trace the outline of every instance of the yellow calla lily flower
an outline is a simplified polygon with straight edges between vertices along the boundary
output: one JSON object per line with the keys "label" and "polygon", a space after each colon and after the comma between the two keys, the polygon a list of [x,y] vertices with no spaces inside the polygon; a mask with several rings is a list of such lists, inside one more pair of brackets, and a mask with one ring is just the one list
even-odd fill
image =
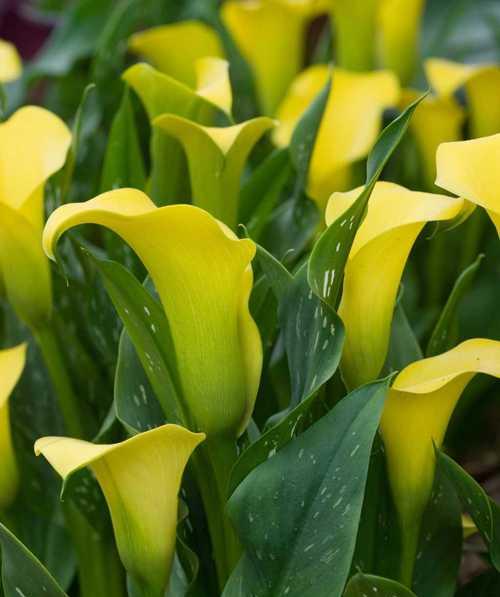
{"label": "yellow calla lily flower", "polygon": [[196,434],[176,425],[165,425],[150,431],[145,432],[117,444],[101,445],[66,437],[44,437],[35,442],[35,453],[43,455],[64,480],[80,469],[87,467],[93,472],[102,489],[110,511],[119,554],[136,590],[145,597],[163,597],[168,584],[175,547],[178,509],[178,495],[184,470],[192,453],[205,437],[201,432]]}
{"label": "yellow calla lily flower", "polygon": [[445,143],[439,146],[436,157],[437,171],[436,185],[448,191],[461,196],[469,201],[486,209],[500,236],[500,204],[498,162],[498,157],[500,150],[500,133],[487,137],[464,141]]}
{"label": "yellow calla lily flower", "polygon": [[0,83],[7,83],[15,80],[21,76],[22,70],[22,66],[21,59],[14,45],[0,38]]}
{"label": "yellow calla lily flower", "polygon": [[198,79],[196,64],[199,59],[207,57],[224,58],[224,52],[217,33],[207,25],[199,21],[183,21],[183,22],[159,26],[134,34],[129,41],[129,47],[134,53],[144,57],[163,73],[192,88],[196,86]]}
{"label": "yellow calla lily flower", "polygon": [[72,137],[65,124],[56,116],[44,109],[32,106],[28,106],[19,110],[5,122],[0,125],[0,275],[9,300],[21,318],[32,327],[38,327],[50,317],[52,305],[50,271],[41,247],[41,236],[43,224],[43,194],[45,181],[63,166]]}
{"label": "yellow calla lily flower", "polygon": [[236,0],[229,0],[223,4],[221,11],[222,18],[241,51],[253,70],[260,105],[264,114],[273,115],[293,79],[303,66],[306,27],[312,18],[326,9],[327,3],[323,0],[251,0],[243,2]]}
{"label": "yellow calla lily flower", "polygon": [[500,132],[500,105],[496,99],[500,93],[500,65],[467,65],[443,59],[428,59],[425,64],[425,69],[428,80],[438,95],[444,97],[450,97],[461,87],[465,88],[468,102],[470,107],[471,131],[473,137],[481,137],[491,135]]}
{"label": "yellow calla lily flower", "polygon": [[179,141],[182,145],[187,155],[190,172],[193,203],[207,211],[234,230],[238,222],[238,212],[241,175],[248,155],[261,136],[275,124],[268,117],[260,117],[232,126],[223,128],[205,127],[186,119],[172,115],[163,115],[153,121],[155,126]]}
{"label": "yellow calla lily flower", "polygon": [[[404,267],[414,242],[427,222],[451,219],[459,213],[463,204],[462,200],[441,195],[415,192],[395,184],[386,182],[377,182],[369,201],[366,216],[357,233],[346,265],[342,298],[339,309],[339,314],[346,328],[346,336],[341,365],[342,375],[348,387],[355,388],[378,377],[386,358],[395,301]],[[344,213],[358,197],[361,189],[356,189],[346,193],[334,193],[329,200],[326,212],[326,222],[328,226]]]}
{"label": "yellow calla lily flower", "polygon": [[87,202],[63,205],[52,213],[44,230],[43,245],[48,256],[54,259],[54,250],[58,239],[64,231],[79,224],[94,223],[108,227],[127,241],[143,262],[152,277],[167,316],[176,353],[181,390],[185,406],[185,420],[190,429],[204,431],[210,436],[236,437],[245,429],[252,411],[259,383],[262,360],[262,350],[258,329],[248,310],[248,301],[253,279],[250,263],[255,253],[255,244],[248,239],[238,240],[236,236],[205,211],[191,205],[176,205],[157,208],[146,195],[135,189],[122,189],[105,193]]}
{"label": "yellow calla lily flower", "polygon": [[[322,211],[328,198],[332,192],[345,190],[350,187],[349,169],[352,163],[367,156],[378,136],[381,127],[383,110],[398,103],[399,87],[396,77],[388,71],[357,73],[335,68],[333,72],[332,90],[327,103],[314,148],[309,171],[308,194],[317,201]],[[273,136],[274,142],[279,146],[286,146],[290,141],[294,128],[302,115],[326,83],[332,71],[327,65],[316,65],[302,72],[293,83],[287,96],[279,108],[277,116],[280,123]]]}
{"label": "yellow calla lily flower", "polygon": [[6,509],[13,501],[17,493],[19,482],[19,477],[16,459],[12,443],[9,410],[9,398],[23,371],[26,357],[26,345],[22,344],[13,348],[0,350],[0,453],[2,465],[0,469],[0,512]]}
{"label": "yellow calla lily flower", "polygon": [[477,372],[500,377],[500,342],[486,339],[471,339],[438,356],[421,360],[408,365],[396,378],[387,398],[381,422],[381,432],[385,447],[389,478],[401,525],[403,539],[402,570],[403,580],[410,584],[418,542],[421,519],[432,490],[435,468],[434,444],[441,447],[450,418],[462,392]]}

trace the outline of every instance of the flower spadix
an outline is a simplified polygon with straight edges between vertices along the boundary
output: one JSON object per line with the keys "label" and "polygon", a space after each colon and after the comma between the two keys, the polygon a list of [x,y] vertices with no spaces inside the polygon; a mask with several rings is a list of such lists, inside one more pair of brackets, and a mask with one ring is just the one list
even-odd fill
{"label": "flower spadix", "polygon": [[49,266],[41,247],[41,236],[43,225],[43,207],[44,185],[47,179],[63,166],[71,139],[70,131],[60,119],[45,109],[29,106],[19,110],[5,122],[0,125],[0,283],[4,287],[8,298],[20,317],[32,327],[36,327],[49,318],[52,304]]}
{"label": "flower spadix", "polygon": [[146,195],[134,189],[121,189],[103,194],[87,202],[62,206],[51,215],[45,228],[43,241],[46,253],[53,258],[57,240],[64,231],[79,224],[94,223],[108,227],[129,243],[147,268],[156,287],[167,317],[175,351],[186,423],[192,430],[201,430],[212,436],[236,437],[246,426],[255,401],[261,371],[262,351],[258,330],[248,311],[248,300],[253,278],[250,264],[255,252],[255,244],[248,239],[238,240],[233,233],[204,210],[188,205],[176,205],[157,208]]}
{"label": "flower spadix", "polygon": [[318,14],[325,11],[327,4],[324,0],[253,0],[242,2],[238,0],[229,0],[222,5],[222,18],[253,71],[256,82],[257,92],[261,108],[264,114],[273,115],[292,80],[302,67],[304,58],[307,24]]}
{"label": "flower spadix", "polygon": [[14,45],[0,38],[0,83],[7,83],[15,80],[20,77],[22,70],[22,66],[21,59]]}
{"label": "flower spadix", "polygon": [[163,115],[153,121],[156,127],[179,141],[182,145],[187,156],[190,173],[192,200],[194,204],[206,210],[234,230],[238,222],[239,191],[241,175],[248,155],[261,136],[275,124],[272,119],[265,117],[260,117],[229,127],[205,127],[187,119],[171,115]]}
{"label": "flower spadix", "polygon": [[439,146],[436,157],[437,169],[436,185],[486,209],[500,236],[500,176],[498,168],[498,157],[500,153],[500,133],[492,136],[463,141],[444,143]]}
{"label": "flower spadix", "polygon": [[108,445],[99,445],[81,440],[64,437],[43,437],[35,443],[36,455],[42,454],[65,481],[75,472],[85,467],[91,468],[103,491],[110,511],[120,557],[139,595],[146,597],[163,597],[168,583],[175,547],[178,504],[178,495],[184,469],[193,451],[204,439],[204,434],[191,432],[177,425],[166,425],[140,434],[120,443]]}
{"label": "flower spadix", "polygon": [[0,350],[0,460],[1,464],[0,471],[0,512],[7,508],[15,498],[19,483],[19,477],[16,459],[12,442],[10,419],[9,398],[21,375],[25,365],[26,345],[23,344],[13,348]]}
{"label": "flower spadix", "polygon": [[500,132],[500,105],[496,99],[500,93],[500,66],[494,64],[476,65],[467,65],[443,59],[428,59],[425,64],[426,75],[433,88],[440,97],[450,97],[462,86],[465,90],[469,107],[471,123],[471,133],[473,137],[481,137],[491,135]]}
{"label": "flower spadix", "polygon": [[[354,388],[377,378],[384,364],[387,352],[394,306],[402,274],[411,249],[417,237],[427,222],[451,219],[458,214],[463,204],[463,200],[446,196],[411,191],[394,183],[378,182],[369,200],[366,216],[357,233],[346,265],[343,290],[339,313],[346,327],[346,337],[341,367],[343,376],[348,387]],[[359,195],[361,188],[345,193],[334,193],[329,200],[326,212],[327,226],[340,217]]]}
{"label": "flower spadix", "polygon": [[[366,73],[355,73],[336,68],[333,72],[332,89],[329,96],[316,141],[309,170],[308,191],[309,195],[316,200],[323,209],[328,198],[333,191],[342,191],[351,187],[349,171],[352,163],[366,156],[375,142],[380,131],[383,111],[388,107],[397,103],[399,94],[399,86],[396,78],[392,73],[385,71]],[[326,65],[317,65],[306,70],[296,78],[278,112],[279,126],[276,130],[273,139],[277,145],[284,146],[289,143],[294,129],[301,116],[324,86],[333,71]]]}
{"label": "flower spadix", "polygon": [[500,377],[500,342],[484,339],[466,340],[448,352],[410,364],[397,376],[388,395],[381,422],[381,431],[384,443],[390,482],[403,533],[403,560],[408,581],[416,552],[421,518],[431,493],[435,469],[434,445],[441,446],[452,413],[463,390],[476,373],[480,373]]}

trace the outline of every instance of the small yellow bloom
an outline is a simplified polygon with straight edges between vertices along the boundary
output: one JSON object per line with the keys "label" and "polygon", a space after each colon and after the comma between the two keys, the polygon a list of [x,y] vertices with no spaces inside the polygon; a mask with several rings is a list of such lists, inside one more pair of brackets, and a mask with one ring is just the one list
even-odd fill
{"label": "small yellow bloom", "polygon": [[[458,214],[463,204],[462,200],[441,195],[415,192],[395,184],[386,182],[377,182],[370,198],[366,216],[357,233],[346,265],[342,297],[339,309],[339,314],[346,328],[346,337],[341,365],[342,375],[348,387],[354,388],[377,378],[384,364],[388,348],[394,306],[403,270],[414,242],[427,222],[451,219]],[[326,222],[329,226],[347,210],[359,195],[361,188],[345,193],[334,193],[329,200],[326,212]]]}
{"label": "small yellow bloom", "polygon": [[21,59],[14,45],[4,40],[0,39],[0,83],[7,83],[15,80],[21,76],[22,70],[22,66]]}
{"label": "small yellow bloom", "polygon": [[19,482],[19,477],[16,459],[12,442],[9,409],[9,398],[23,371],[26,357],[26,345],[23,344],[13,348],[0,350],[0,456],[1,460],[0,475],[0,512],[6,509],[13,501],[17,493]]}
{"label": "small yellow bloom", "polygon": [[103,194],[87,202],[63,205],[50,216],[44,232],[44,249],[52,259],[58,238],[68,229],[79,224],[94,223],[108,227],[129,243],[148,269],[162,302],[169,324],[176,355],[185,424],[194,431],[201,430],[212,436],[236,437],[245,429],[253,409],[259,383],[262,361],[262,349],[258,329],[248,310],[248,301],[253,281],[251,262],[255,252],[255,244],[247,239],[239,240],[231,231],[202,209],[188,205],[173,205],[158,209],[146,195],[135,189],[120,189]]}
{"label": "small yellow bloom", "polygon": [[[350,72],[336,68],[333,72],[332,88],[316,140],[309,171],[308,194],[317,201],[322,211],[328,198],[332,192],[345,190],[350,187],[349,169],[354,162],[367,156],[377,138],[381,128],[383,110],[398,103],[399,87],[396,77],[388,71],[361,73]],[[326,83],[332,71],[327,65],[317,65],[307,69],[299,75],[293,83],[277,114],[280,123],[274,134],[273,139],[278,146],[284,146],[289,143],[297,122]]]}
{"label": "small yellow bloom", "polygon": [[178,495],[184,469],[193,451],[204,439],[204,434],[196,434],[176,425],[165,425],[151,431],[145,432],[117,444],[99,445],[81,440],[63,437],[44,437],[35,442],[35,452],[44,456],[64,480],[80,469],[88,466],[96,477],[103,491],[110,511],[119,554],[136,590],[149,597],[163,597],[168,584],[175,547],[178,510]]}
{"label": "small yellow bloom", "polygon": [[403,537],[403,560],[405,580],[409,582],[416,552],[421,519],[432,489],[435,469],[434,444],[441,447],[453,411],[462,392],[477,372],[500,377],[500,342],[486,339],[473,339],[464,342],[451,350],[440,355],[415,362],[406,367],[396,378],[388,396],[381,421],[381,431],[385,447],[390,482],[400,520]]}
{"label": "small yellow bloom", "polygon": [[260,105],[264,114],[273,115],[293,79],[303,66],[306,36],[306,26],[315,16],[325,10],[327,3],[323,0],[251,0],[242,2],[238,0],[229,0],[222,5],[222,18],[254,73]]}
{"label": "small yellow bloom", "polygon": [[466,141],[444,143],[439,146],[436,157],[437,165],[437,174],[436,185],[486,209],[500,236],[500,176],[498,166],[498,157],[500,153],[500,134]]}
{"label": "small yellow bloom", "polygon": [[22,320],[35,328],[50,317],[52,305],[50,273],[48,264],[41,247],[41,237],[44,216],[43,209],[44,185],[48,178],[63,166],[72,137],[65,124],[56,116],[44,109],[32,106],[19,109],[9,120],[0,125],[0,275],[9,300]]}

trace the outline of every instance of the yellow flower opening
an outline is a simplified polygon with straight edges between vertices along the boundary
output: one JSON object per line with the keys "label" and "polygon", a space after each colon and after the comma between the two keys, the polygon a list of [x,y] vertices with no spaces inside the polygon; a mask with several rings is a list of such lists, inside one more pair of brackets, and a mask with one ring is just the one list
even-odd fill
{"label": "yellow flower opening", "polygon": [[191,432],[177,425],[165,425],[150,431],[139,434],[123,442],[109,445],[99,445],[81,440],[63,437],[44,437],[35,442],[35,453],[43,455],[64,480],[77,471],[85,467],[90,468],[96,477],[104,493],[110,512],[120,557],[136,588],[146,597],[163,597],[168,584],[175,547],[178,510],[178,495],[184,469],[193,451],[205,438],[204,434]]}
{"label": "yellow flower opening", "polygon": [[7,83],[18,79],[22,73],[22,66],[21,59],[17,50],[13,44],[2,39],[0,39],[0,83]]}
{"label": "yellow flower opening", "polygon": [[498,156],[500,152],[500,133],[487,137],[465,141],[446,143],[439,146],[436,157],[437,169],[436,185],[469,201],[486,209],[500,236],[500,177],[498,167]]}
{"label": "yellow flower opening", "polygon": [[19,484],[19,476],[15,453],[12,441],[10,419],[9,398],[20,378],[25,365],[26,355],[26,345],[22,344],[13,348],[0,350],[0,456],[1,460],[0,475],[0,512],[9,507],[15,498]]}
{"label": "yellow flower opening", "polygon": [[[398,103],[399,87],[396,77],[388,71],[382,71],[366,73],[355,73],[336,68],[333,71],[332,90],[328,99],[314,148],[309,171],[308,194],[317,201],[322,212],[330,194],[335,191],[344,191],[350,187],[349,167],[355,162],[367,156],[377,138],[381,128],[383,110]],[[307,69],[297,77],[280,107],[277,116],[280,123],[273,136],[274,142],[279,146],[285,146],[289,144],[294,129],[300,118],[324,86],[333,70],[325,65],[317,65]]]}
{"label": "yellow flower opening", "polygon": [[[354,388],[377,378],[384,364],[388,349],[394,306],[402,274],[413,244],[427,222],[451,219],[459,213],[463,204],[462,200],[441,195],[411,191],[394,183],[378,182],[369,200],[366,216],[357,233],[346,265],[342,298],[339,309],[339,314],[346,328],[346,337],[341,365],[343,378],[349,388]],[[328,226],[343,214],[358,197],[361,189],[356,189],[346,193],[334,193],[329,200],[326,212],[326,222]]]}
{"label": "yellow flower opening", "polygon": [[43,225],[43,207],[44,185],[48,178],[63,166],[72,137],[65,124],[55,115],[44,109],[32,106],[20,109],[0,126],[0,276],[8,298],[20,317],[33,328],[48,320],[52,306],[50,273],[48,264],[41,247],[41,236]]}
{"label": "yellow flower opening", "polygon": [[208,213],[194,206],[178,205],[157,208],[146,195],[134,189],[120,189],[99,196],[87,202],[62,206],[51,215],[45,228],[43,241],[46,254],[53,259],[56,242],[64,231],[79,224],[94,223],[108,227],[130,244],[147,268],[154,282],[167,316],[175,349],[182,394],[186,408],[186,419],[191,429],[204,431],[210,436],[236,437],[245,429],[252,411],[258,388],[262,363],[262,349],[258,329],[248,310],[248,301],[253,281],[251,262],[255,252],[255,244],[247,239],[240,240]]}
{"label": "yellow flower opening", "polygon": [[464,389],[477,372],[500,377],[500,342],[486,339],[473,339],[465,341],[448,352],[410,364],[397,376],[387,398],[381,422],[381,432],[385,447],[389,478],[403,534],[403,573],[406,581],[411,581],[411,573],[416,552],[421,519],[432,490],[435,468],[434,444],[441,447],[453,411]]}

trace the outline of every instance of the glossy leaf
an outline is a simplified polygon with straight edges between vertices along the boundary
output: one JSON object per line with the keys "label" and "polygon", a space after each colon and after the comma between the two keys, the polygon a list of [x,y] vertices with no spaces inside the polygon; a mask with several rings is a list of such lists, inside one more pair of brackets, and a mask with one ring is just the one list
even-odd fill
{"label": "glossy leaf", "polygon": [[359,573],[350,579],[350,580],[342,597],[366,597],[373,594],[377,597],[416,597],[416,595],[405,586],[393,580],[371,575],[366,575]]}

